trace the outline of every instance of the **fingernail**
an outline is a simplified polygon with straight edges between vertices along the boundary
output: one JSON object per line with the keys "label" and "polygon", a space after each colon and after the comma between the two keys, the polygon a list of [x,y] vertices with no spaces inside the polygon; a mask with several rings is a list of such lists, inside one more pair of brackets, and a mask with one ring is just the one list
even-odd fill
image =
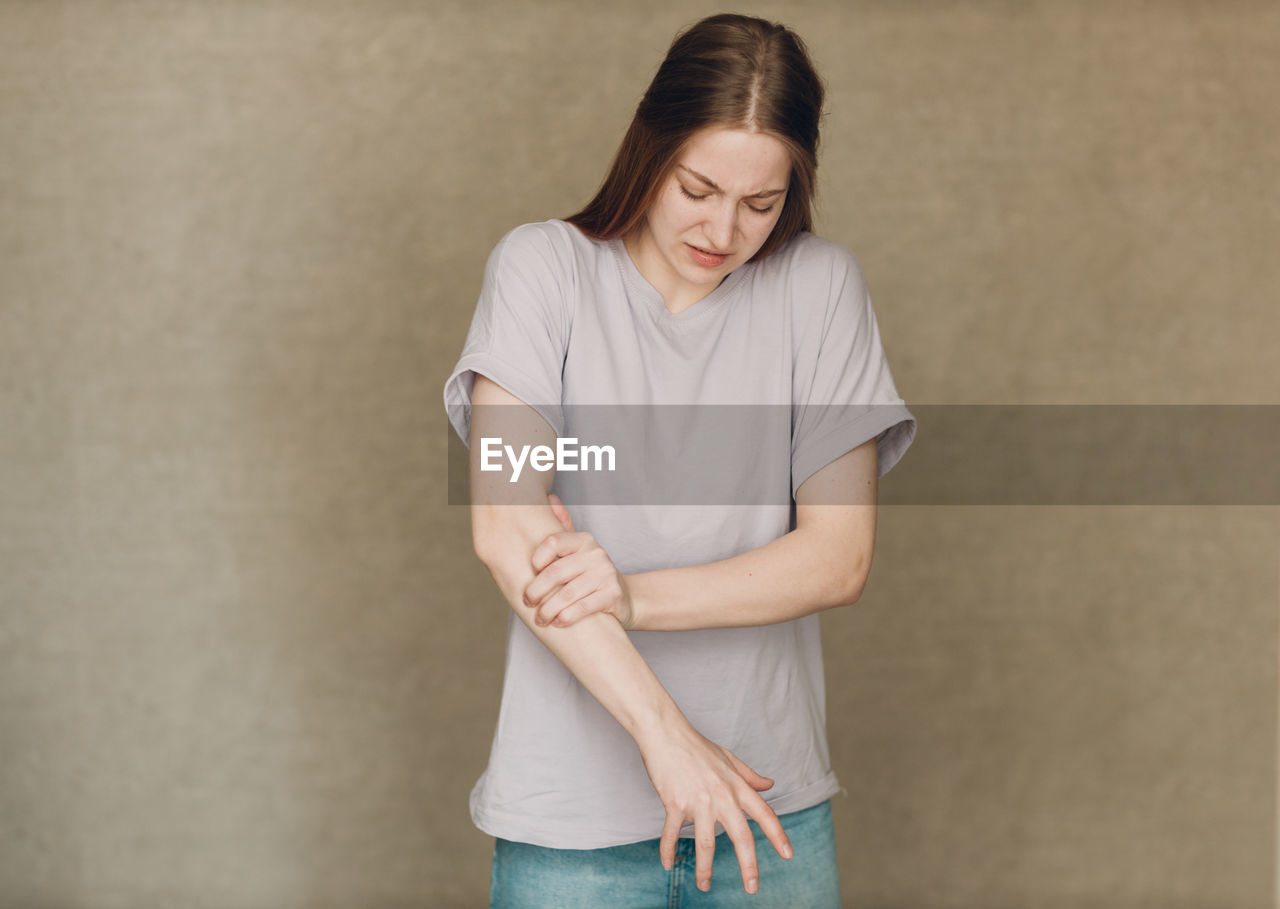
{"label": "fingernail", "polygon": [[702,881],[698,883],[698,888],[704,892],[709,891],[710,887],[710,881]]}
{"label": "fingernail", "polygon": [[786,859],[791,859],[793,856],[793,852],[792,847],[788,844],[784,844],[783,853],[783,857]]}
{"label": "fingernail", "polygon": [[748,879],[746,891],[753,894],[757,892],[758,887],[758,883],[756,879]]}

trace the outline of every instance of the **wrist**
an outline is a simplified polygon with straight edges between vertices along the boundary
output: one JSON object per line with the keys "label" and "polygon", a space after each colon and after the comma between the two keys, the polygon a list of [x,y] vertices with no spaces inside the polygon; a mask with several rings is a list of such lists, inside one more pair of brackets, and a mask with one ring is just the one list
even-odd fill
{"label": "wrist", "polygon": [[652,748],[657,747],[666,742],[684,725],[689,725],[687,719],[680,711],[673,701],[669,701],[658,709],[648,714],[630,731],[641,753],[645,754]]}
{"label": "wrist", "polygon": [[649,603],[647,599],[647,587],[644,574],[622,575],[624,587],[629,604],[630,614],[630,623],[626,630],[649,630],[646,625]]}
{"label": "wrist", "polygon": [[635,575],[628,575],[618,574],[623,592],[623,601],[626,605],[626,615],[622,625],[626,631],[641,630],[641,600]]}

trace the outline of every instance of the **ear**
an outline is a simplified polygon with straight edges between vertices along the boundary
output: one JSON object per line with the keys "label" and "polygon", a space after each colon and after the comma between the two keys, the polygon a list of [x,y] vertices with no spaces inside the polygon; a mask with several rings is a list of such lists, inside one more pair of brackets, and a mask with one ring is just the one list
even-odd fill
{"label": "ear", "polygon": [[555,516],[565,529],[571,533],[574,529],[572,519],[567,509],[557,495],[553,493],[548,495],[548,502]]}

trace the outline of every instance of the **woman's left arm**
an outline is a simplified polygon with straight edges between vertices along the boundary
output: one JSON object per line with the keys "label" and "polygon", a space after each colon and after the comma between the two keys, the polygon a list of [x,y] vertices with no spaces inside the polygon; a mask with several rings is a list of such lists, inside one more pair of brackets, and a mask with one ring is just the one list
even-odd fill
{"label": "woman's left arm", "polygon": [[872,438],[814,473],[796,491],[796,529],[763,546],[722,561],[622,576],[623,600],[613,608],[595,598],[590,606],[546,580],[530,583],[531,602],[539,603],[539,619],[567,626],[593,611],[611,611],[628,629],[662,631],[766,625],[785,621],[858,601],[867,579],[874,549],[878,484],[877,441]]}

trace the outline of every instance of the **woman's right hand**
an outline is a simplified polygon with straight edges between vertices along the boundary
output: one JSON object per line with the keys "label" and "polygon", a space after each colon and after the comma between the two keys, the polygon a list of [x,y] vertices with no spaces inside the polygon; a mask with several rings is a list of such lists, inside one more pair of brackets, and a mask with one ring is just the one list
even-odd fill
{"label": "woman's right hand", "polygon": [[734,754],[703,736],[684,718],[640,746],[645,768],[667,811],[660,842],[660,856],[664,869],[673,868],[679,832],[687,819],[695,824],[696,878],[699,889],[709,891],[714,857],[717,820],[724,828],[735,847],[745,889],[750,894],[758,890],[758,871],[754,838],[744,813],[756,821],[783,859],[790,859],[793,854],[789,839],[776,815],[757,791],[772,788],[773,780],[758,775]]}

